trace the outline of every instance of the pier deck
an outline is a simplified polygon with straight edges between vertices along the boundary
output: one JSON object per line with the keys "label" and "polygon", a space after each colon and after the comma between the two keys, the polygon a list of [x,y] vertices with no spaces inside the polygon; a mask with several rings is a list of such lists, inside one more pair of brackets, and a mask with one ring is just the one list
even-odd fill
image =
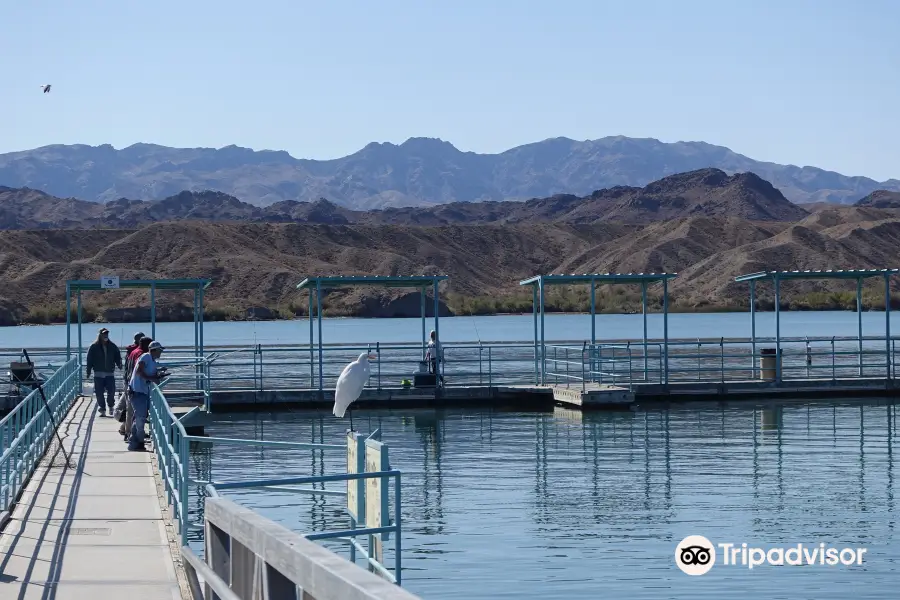
{"label": "pier deck", "polygon": [[128,452],[115,420],[97,416],[93,398],[78,398],[58,429],[77,469],[48,468],[46,461],[40,464],[13,510],[0,536],[0,580],[4,597],[24,599],[91,600],[106,597],[147,600],[181,600],[182,596],[153,469],[150,452]]}
{"label": "pier deck", "polygon": [[[366,388],[353,406],[354,408],[377,409],[478,406],[501,406],[549,408],[554,405],[583,409],[607,407],[624,407],[645,401],[699,401],[718,402],[726,399],[837,398],[863,395],[889,397],[900,395],[900,387],[894,378],[867,377],[863,378],[807,379],[791,379],[778,383],[760,380],[704,381],[673,381],[667,385],[655,383],[613,384],[586,383],[559,384],[479,385],[447,387],[437,391],[433,389]],[[213,412],[244,411],[267,411],[291,408],[330,408],[333,404],[333,389],[323,393],[309,389],[272,389],[268,390],[217,390],[212,393]],[[204,410],[184,422],[201,436],[208,415]],[[188,411],[189,407],[179,407],[179,416]]]}

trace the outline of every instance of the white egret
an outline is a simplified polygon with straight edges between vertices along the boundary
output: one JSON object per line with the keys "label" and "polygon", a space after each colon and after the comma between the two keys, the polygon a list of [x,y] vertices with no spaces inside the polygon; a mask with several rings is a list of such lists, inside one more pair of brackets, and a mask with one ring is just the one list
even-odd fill
{"label": "white egret", "polygon": [[[335,416],[342,418],[349,407],[360,395],[370,375],[369,360],[376,360],[378,355],[366,352],[362,352],[357,360],[352,362],[345,367],[338,379],[335,389],[335,402],[333,412]],[[350,418],[350,427],[353,431],[351,411]]]}

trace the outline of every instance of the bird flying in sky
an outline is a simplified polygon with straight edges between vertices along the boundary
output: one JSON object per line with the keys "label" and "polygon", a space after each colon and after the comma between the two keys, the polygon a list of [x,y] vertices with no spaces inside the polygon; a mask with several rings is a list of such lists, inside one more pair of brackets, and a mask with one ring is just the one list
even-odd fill
{"label": "bird flying in sky", "polygon": [[43,89],[43,93],[49,93],[51,89],[51,84],[42,84],[40,87]]}

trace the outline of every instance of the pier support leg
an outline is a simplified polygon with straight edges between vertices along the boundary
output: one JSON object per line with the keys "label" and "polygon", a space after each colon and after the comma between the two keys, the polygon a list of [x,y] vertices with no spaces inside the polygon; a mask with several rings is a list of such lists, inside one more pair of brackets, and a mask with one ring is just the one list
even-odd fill
{"label": "pier support leg", "polygon": [[757,376],[756,342],[756,335],[755,302],[756,298],[755,289],[755,280],[750,280],[749,284],[750,288],[750,303],[751,325],[751,378],[756,380]]}
{"label": "pier support leg", "polygon": [[538,329],[538,290],[537,285],[532,285],[533,297],[533,310],[534,332],[534,358],[535,384],[537,385],[541,383],[540,378],[539,364]]}
{"label": "pier support leg", "polygon": [[314,337],[313,304],[313,291],[310,286],[309,293],[308,319],[309,321],[309,349],[310,371],[310,389],[314,389],[315,386],[314,379],[315,381],[314,366],[315,361],[314,356]]}
{"label": "pier support leg", "polygon": [[[434,278],[433,283],[434,318],[434,327],[436,339],[440,342],[439,321],[439,280]],[[435,371],[437,376],[443,374],[443,351],[438,353]],[[441,380],[440,376],[437,379]]]}
{"label": "pier support leg", "polygon": [[[645,280],[641,285],[642,299],[642,309],[643,331],[642,345],[643,361],[643,368],[644,372],[643,381],[648,382],[649,371],[648,366],[648,358],[647,354],[648,350],[648,334],[647,311],[647,284]],[[629,381],[631,378],[631,373],[629,373]]]}
{"label": "pier support leg", "polygon": [[776,382],[781,384],[782,378],[782,353],[780,345],[780,280],[776,274],[775,276],[774,282],[775,290],[775,310],[776,332]]}
{"label": "pier support leg", "polygon": [[543,282],[543,279],[539,280],[540,312],[540,341],[541,363],[541,384],[545,384],[546,362],[545,328],[545,294]]}
{"label": "pier support leg", "polygon": [[196,389],[200,390],[203,383],[201,379],[202,367],[199,362],[201,355],[199,347],[198,308],[198,293],[195,287],[192,300],[192,315],[194,339],[195,376],[195,381]]}
{"label": "pier support leg", "polygon": [[156,325],[156,287],[155,283],[151,283],[150,292],[150,305],[151,327],[151,338],[156,341],[156,331],[155,333]]}
{"label": "pier support leg", "polygon": [[426,325],[426,288],[420,288],[420,304],[422,344],[422,360],[424,360],[427,342]]}
{"label": "pier support leg", "polygon": [[863,376],[864,369],[863,362],[863,336],[862,313],[862,278],[857,278],[856,299],[856,303],[858,326],[858,357],[859,377]]}
{"label": "pier support leg", "polygon": [[77,311],[78,333],[78,370],[79,374],[78,378],[79,384],[79,390],[83,391],[83,372],[84,372],[82,344],[82,295],[81,290],[78,290],[77,295]]}
{"label": "pier support leg", "polygon": [[[595,291],[596,285],[594,280],[592,278],[590,286],[590,308],[591,330],[591,346],[589,356],[590,373],[591,373],[590,379],[593,381],[593,374],[595,371],[595,363],[594,359],[596,350],[595,351],[596,339],[596,312]],[[585,359],[582,356],[582,361]]]}
{"label": "pier support leg", "polygon": [[663,347],[663,381],[667,386],[669,382],[668,344],[668,289],[667,280],[663,278],[663,336],[664,340]]}
{"label": "pier support leg", "polygon": [[889,380],[893,378],[892,367],[893,362],[891,355],[891,326],[890,322],[891,310],[890,275],[885,273],[885,344],[886,376]]}
{"label": "pier support leg", "polygon": [[322,335],[322,313],[321,290],[321,284],[317,279],[316,286],[317,322],[318,328],[318,346],[319,378],[318,387],[320,394],[324,391],[324,373]]}
{"label": "pier support leg", "polygon": [[201,287],[198,291],[199,298],[198,325],[199,350],[201,355],[204,355],[205,350],[204,339],[204,330],[205,308],[205,290]]}
{"label": "pier support leg", "polygon": [[66,351],[67,362],[71,357],[71,285],[67,281],[66,288],[66,340],[67,344]]}

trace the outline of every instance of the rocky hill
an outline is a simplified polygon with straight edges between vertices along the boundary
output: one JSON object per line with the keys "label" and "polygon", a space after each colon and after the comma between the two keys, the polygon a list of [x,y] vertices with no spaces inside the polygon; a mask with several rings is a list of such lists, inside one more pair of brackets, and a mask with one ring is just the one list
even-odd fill
{"label": "rocky hill", "polygon": [[854,206],[878,208],[889,208],[893,209],[900,208],[900,192],[884,190],[877,190],[867,195],[856,202]]}
{"label": "rocky hill", "polygon": [[517,147],[498,154],[480,154],[460,151],[446,141],[414,137],[401,144],[372,143],[355,153],[339,159],[323,161],[296,159],[283,151],[256,151],[235,146],[220,148],[172,148],[149,144],[137,144],[118,150],[111,146],[55,145],[0,155],[0,185],[44,190],[47,194],[104,203],[124,198],[151,200],[173,196],[183,191],[217,190],[256,206],[269,206],[284,201],[313,201],[324,197],[343,207],[358,210],[465,202],[515,200],[548,197],[563,193],[586,197],[596,190],[621,186],[638,187],[680,172],[717,168],[729,174],[751,172],[770,182],[795,203],[816,202],[850,203],[878,189],[900,191],[900,180],[879,182],[863,177],[851,177],[813,167],[801,167],[757,161],[722,147],[699,142],[664,143],[657,140],[618,136],[584,141],[556,138]]}
{"label": "rocky hill", "polygon": [[[208,292],[208,318],[266,318],[304,314],[305,298],[294,288],[305,276],[339,274],[445,274],[451,277],[442,290],[443,314],[530,311],[531,295],[516,282],[539,272],[678,272],[671,286],[673,310],[707,310],[745,307],[747,289],[733,280],[736,275],[767,269],[822,269],[900,267],[900,209],[822,204],[811,213],[787,200],[774,186],[752,174],[729,175],[717,169],[703,169],[664,178],[641,188],[621,186],[598,191],[584,197],[561,195],[521,202],[451,203],[437,206],[354,211],[323,200],[310,203],[287,201],[259,208],[218,192],[183,192],[160,201],[118,200],[105,204],[57,198],[32,189],[0,189],[0,323],[64,321],[64,281],[116,274],[123,278],[205,277],[214,280]],[[418,315],[417,293],[404,290],[352,289],[332,291],[325,299],[326,314],[382,316]],[[849,308],[853,302],[852,282],[821,281],[784,284],[784,298],[790,308]],[[87,294],[88,319],[147,319],[146,291]],[[597,303],[602,311],[628,311],[637,309],[638,289],[601,286]],[[551,310],[584,310],[587,306],[586,288],[553,288],[546,299]],[[182,294],[160,293],[161,318],[185,318],[191,300]],[[874,280],[866,291],[866,306],[878,307],[884,295]],[[761,309],[771,302],[771,291],[760,285]]]}
{"label": "rocky hill", "polygon": [[[208,319],[303,315],[307,300],[294,288],[305,276],[329,274],[445,274],[451,277],[442,290],[443,314],[530,311],[530,294],[520,289],[516,282],[532,274],[558,272],[678,272],[671,286],[673,310],[702,310],[745,307],[747,287],[733,282],[734,275],[766,269],[852,268],[898,266],[900,220],[896,217],[830,225],[812,215],[796,223],[752,221],[726,216],[687,217],[641,225],[614,223],[534,223],[428,226],[296,223],[207,223],[192,221],[153,223],[137,229],[0,230],[0,323],[62,321],[66,279],[94,279],[105,273],[127,278],[209,277],[214,281],[207,294]],[[330,292],[325,299],[326,315],[351,314],[370,316],[417,316],[418,301],[414,291],[364,288]],[[849,308],[853,301],[852,282],[785,283],[782,294],[790,308]],[[146,318],[147,292],[122,291],[86,295],[89,320],[97,314],[110,320]],[[628,311],[637,309],[638,290],[620,286],[599,289],[599,310]],[[558,288],[547,295],[551,310],[584,310],[587,306],[587,290]],[[185,296],[169,292],[158,294],[162,318],[187,317],[190,300]],[[866,293],[866,305],[878,307],[883,294],[874,281]],[[772,299],[768,286],[760,286],[761,309]]]}
{"label": "rocky hill", "polygon": [[426,225],[517,223],[544,221],[584,224],[602,222],[640,223],[692,216],[728,216],[760,221],[795,221],[809,214],[802,208],[790,202],[768,182],[751,173],[728,175],[718,169],[704,169],[667,177],[641,188],[621,186],[597,191],[586,197],[563,195],[520,202],[452,203],[428,207],[393,208],[369,211],[353,211],[321,199],[314,202],[283,201],[266,207],[256,207],[220,192],[183,192],[162,200],[150,201],[119,199],[103,204],[71,199],[60,199],[32,189],[0,188],[0,229],[115,227],[133,228],[156,222],[178,220],[261,222],[284,223],[288,222]]}

